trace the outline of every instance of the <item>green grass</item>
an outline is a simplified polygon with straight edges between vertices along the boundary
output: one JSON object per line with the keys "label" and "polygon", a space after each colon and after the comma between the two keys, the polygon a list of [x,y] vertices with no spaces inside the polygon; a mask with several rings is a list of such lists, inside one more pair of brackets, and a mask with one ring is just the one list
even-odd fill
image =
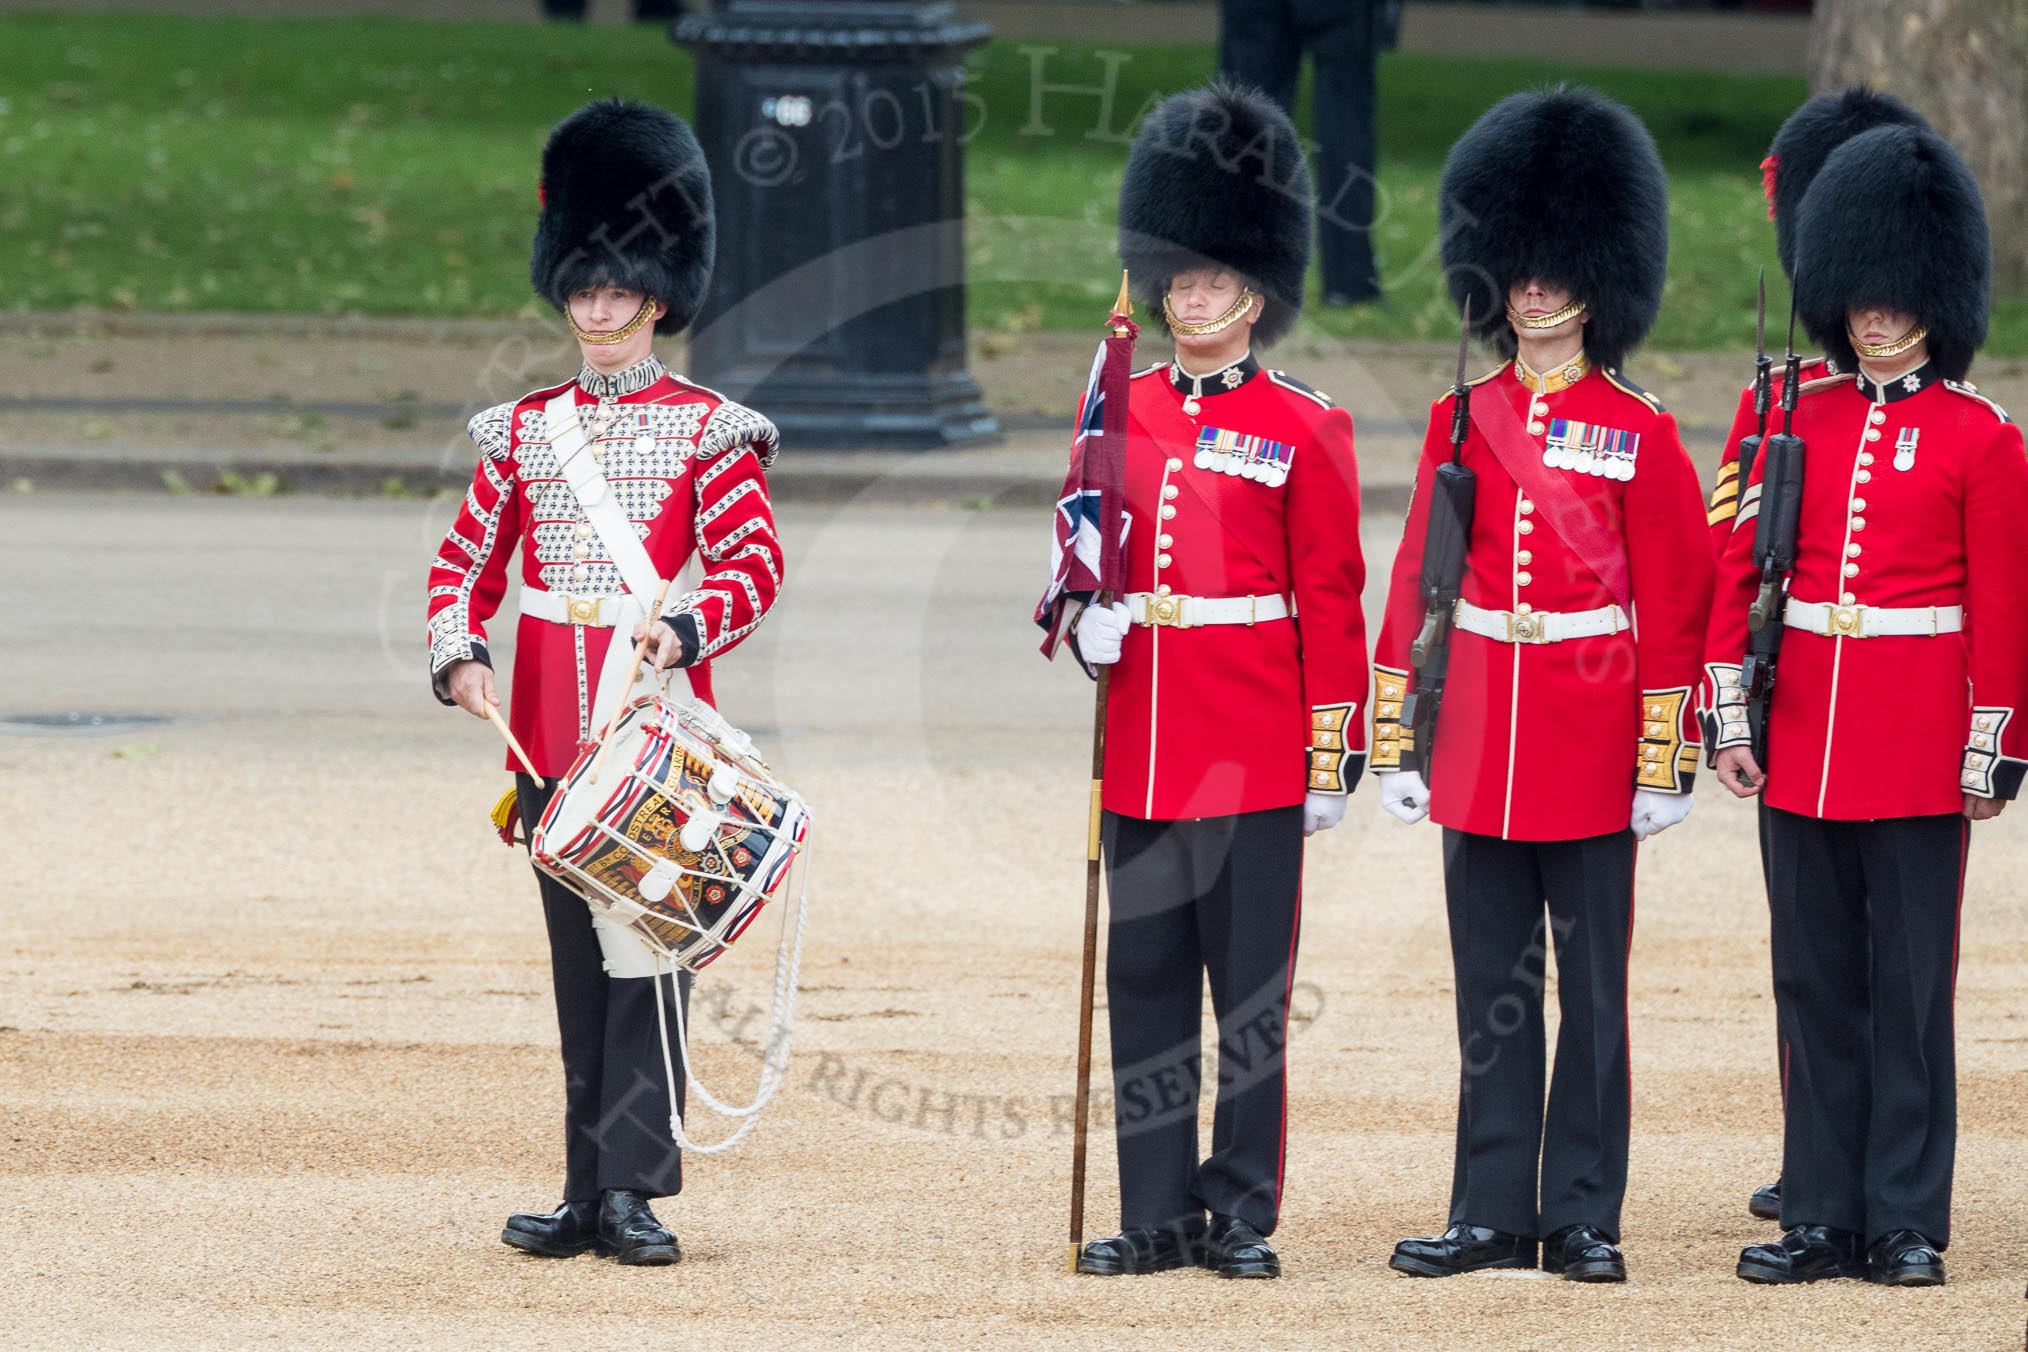
{"label": "green grass", "polygon": [[[656,30],[379,20],[179,19],[134,15],[5,15],[0,31],[0,305],[33,311],[83,305],[148,310],[503,317],[531,307],[525,272],[539,150],[548,127],[587,97],[619,93],[689,110],[691,62]],[[1739,346],[1747,334],[1755,267],[1775,264],[1755,168],[1774,127],[1805,93],[1799,79],[1563,68],[1527,61],[1452,62],[1395,53],[1382,66],[1379,252],[1390,298],[1381,306],[1315,316],[1325,332],[1346,337],[1446,337],[1455,327],[1432,257],[1437,169],[1450,142],[1500,94],[1561,78],[1591,84],[1628,102],[1653,129],[1672,175],[1672,254],[1668,297],[1654,343],[1672,348]],[[1213,55],[1202,47],[1152,45],[1119,50],[1110,118],[1094,96],[1053,92],[1034,104],[1035,43],[994,42],[973,59],[975,130],[966,161],[972,324],[985,332],[1092,328],[1117,284],[1110,236],[1127,133],[1148,100],[1203,79]],[[1103,56],[1061,43],[1041,64],[1048,84],[1100,84]],[[1996,313],[1994,351],[2028,353],[2028,306],[2016,301]]]}

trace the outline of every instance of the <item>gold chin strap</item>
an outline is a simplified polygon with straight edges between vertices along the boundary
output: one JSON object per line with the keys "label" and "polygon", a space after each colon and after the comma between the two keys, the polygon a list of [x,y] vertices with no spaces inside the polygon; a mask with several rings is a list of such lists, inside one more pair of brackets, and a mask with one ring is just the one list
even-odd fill
{"label": "gold chin strap", "polygon": [[1891,358],[1907,351],[1927,337],[1926,325],[1917,324],[1900,338],[1881,345],[1869,345],[1848,327],[1848,335],[1857,353],[1865,357],[1875,359]]}
{"label": "gold chin strap", "polygon": [[1238,297],[1228,310],[1212,320],[1194,324],[1183,321],[1175,315],[1167,296],[1163,296],[1162,307],[1164,318],[1172,332],[1188,336],[1202,336],[1216,334],[1228,328],[1244,316],[1258,297],[1249,289],[1243,287]]}
{"label": "gold chin strap", "polygon": [[1587,310],[1588,303],[1580,300],[1571,303],[1545,316],[1531,318],[1524,315],[1509,303],[1506,308],[1506,318],[1516,327],[1530,331],[1548,330],[1557,327]]}
{"label": "gold chin strap", "polygon": [[596,333],[580,328],[566,305],[565,312],[566,321],[575,338],[582,342],[602,346],[625,342],[653,320],[654,299],[645,297],[640,308],[634,317],[619,329]]}

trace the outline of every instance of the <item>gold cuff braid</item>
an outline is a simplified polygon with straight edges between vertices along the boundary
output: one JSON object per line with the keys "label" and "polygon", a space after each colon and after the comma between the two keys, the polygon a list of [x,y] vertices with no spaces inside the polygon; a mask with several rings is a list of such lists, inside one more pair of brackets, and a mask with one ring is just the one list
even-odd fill
{"label": "gold cuff braid", "polygon": [[1346,768],[1353,754],[1349,746],[1351,721],[1357,707],[1353,703],[1312,707],[1308,760],[1308,788],[1315,793],[1344,793],[1348,791]]}
{"label": "gold cuff braid", "polygon": [[1400,770],[1403,751],[1412,749],[1412,733],[1401,725],[1402,706],[1407,694],[1407,672],[1375,666],[1374,748],[1371,761],[1374,771]]}
{"label": "gold cuff braid", "polygon": [[1693,781],[1702,748],[1687,741],[1683,731],[1683,713],[1691,691],[1685,688],[1644,692],[1642,698],[1642,733],[1637,754],[1636,784],[1640,788],[1669,793],[1688,792]]}

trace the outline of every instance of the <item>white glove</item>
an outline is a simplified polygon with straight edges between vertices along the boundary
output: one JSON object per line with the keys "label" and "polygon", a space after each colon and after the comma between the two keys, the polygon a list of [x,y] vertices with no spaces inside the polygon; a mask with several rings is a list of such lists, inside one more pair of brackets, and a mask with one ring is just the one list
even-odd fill
{"label": "white glove", "polygon": [[1078,654],[1087,663],[1094,666],[1111,665],[1120,659],[1124,637],[1131,624],[1129,608],[1124,602],[1115,602],[1109,607],[1085,606],[1075,624]]}
{"label": "white glove", "polygon": [[1308,792],[1303,807],[1303,826],[1305,838],[1341,823],[1347,808],[1350,794],[1330,794]]}
{"label": "white glove", "polygon": [[1428,817],[1430,793],[1420,774],[1414,771],[1388,771],[1378,775],[1383,809],[1405,823],[1412,825]]}
{"label": "white glove", "polygon": [[1688,816],[1692,806],[1692,794],[1669,794],[1638,788],[1634,794],[1630,826],[1637,841],[1643,840],[1681,822]]}

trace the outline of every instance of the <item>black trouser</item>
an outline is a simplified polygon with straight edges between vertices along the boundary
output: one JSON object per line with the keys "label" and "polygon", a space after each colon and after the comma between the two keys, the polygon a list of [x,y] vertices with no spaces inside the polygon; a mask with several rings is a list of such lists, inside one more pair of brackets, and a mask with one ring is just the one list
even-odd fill
{"label": "black trouser", "polygon": [[[1111,907],[1106,970],[1123,1227],[1196,1227],[1206,1211],[1243,1218],[1266,1236],[1277,1224],[1283,1175],[1287,1016],[1298,929],[1303,838],[1300,806],[1194,820],[1150,821],[1106,813],[1103,825]],[[1200,1162],[1197,1146],[1202,992],[1207,973],[1219,1031],[1219,1060],[1211,1155]]]}
{"label": "black trouser", "polygon": [[[669,1129],[668,1092],[657,1025],[655,979],[609,977],[586,901],[551,877],[537,871],[549,940],[565,1081],[566,1201],[594,1201],[605,1190],[627,1189],[653,1196],[674,1195],[681,1188],[681,1156]],[[516,775],[523,828],[531,834],[555,788],[539,789],[527,775]],[[675,991],[669,978],[663,976],[663,1004],[680,1105],[686,1088],[677,1040]],[[683,972],[679,990],[686,1010],[692,980]]]}
{"label": "black trouser", "polygon": [[1959,909],[1969,826],[1960,814],[1865,821],[1827,821],[1771,809],[1768,827],[1775,987],[1787,1061],[1782,1224],[1820,1224],[1862,1234],[1869,1243],[1895,1230],[1914,1229],[1941,1249],[1947,1245],[1956,1127],[1953,1008]]}
{"label": "black trouser", "polygon": [[1371,0],[1221,0],[1220,68],[1224,73],[1258,86],[1286,110],[1293,104],[1303,49],[1307,47],[1314,57],[1312,131],[1318,143],[1317,204],[1323,291],[1359,302],[1379,297],[1380,289],[1372,248],[1376,146],[1376,101],[1379,37],[1378,4]]}
{"label": "black trouser", "polygon": [[[1617,1243],[1627,1171],[1630,1118],[1630,1074],[1627,1023],[1627,962],[1632,929],[1635,843],[1630,831],[1567,842],[1512,841],[1447,829],[1442,837],[1462,1068],[1450,1221],[1544,1238],[1573,1223],[1595,1226]],[[1547,952],[1555,950],[1560,1026],[1544,1114],[1545,1034],[1543,1007]]]}

